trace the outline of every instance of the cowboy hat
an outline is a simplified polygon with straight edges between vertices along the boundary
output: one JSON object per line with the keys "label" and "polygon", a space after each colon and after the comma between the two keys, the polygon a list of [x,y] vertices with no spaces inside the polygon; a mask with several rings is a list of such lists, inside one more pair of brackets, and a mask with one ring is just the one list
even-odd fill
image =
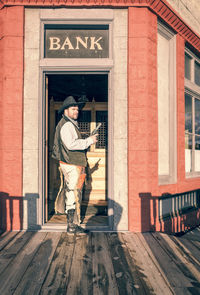
{"label": "cowboy hat", "polygon": [[77,102],[74,98],[73,96],[68,96],[64,101],[62,106],[58,111],[59,115],[60,114],[66,109],[72,106],[79,106],[83,103],[81,102]]}

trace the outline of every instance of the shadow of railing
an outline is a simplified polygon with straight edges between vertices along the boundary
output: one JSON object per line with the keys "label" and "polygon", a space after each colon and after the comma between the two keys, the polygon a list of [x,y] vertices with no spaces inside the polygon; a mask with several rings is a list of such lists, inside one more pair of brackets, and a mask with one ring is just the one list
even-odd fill
{"label": "shadow of railing", "polygon": [[8,193],[4,192],[0,192],[0,229],[4,231],[16,229],[15,226],[20,230],[24,229],[23,228],[23,199],[20,195],[19,197],[14,196],[10,196]]}
{"label": "shadow of railing", "polygon": [[5,192],[0,192],[0,227],[1,231],[23,230],[25,225],[25,229],[32,230],[36,230],[40,228],[40,226],[38,223],[38,202],[39,196],[38,194],[30,193],[25,194],[25,197],[21,196],[11,196]]}
{"label": "shadow of railing", "polygon": [[27,201],[27,214],[26,218],[27,222],[27,229],[30,230],[38,230],[42,227],[41,226],[39,223],[38,217],[39,209],[38,211],[39,206],[38,201],[39,203],[39,194],[37,193],[26,193],[24,198],[23,198],[26,203]]}
{"label": "shadow of railing", "polygon": [[[152,231],[159,231],[169,233],[177,233],[184,232],[193,228],[200,224],[200,189],[192,191],[189,191],[177,194],[164,193],[160,196],[152,196],[152,194],[147,192],[143,193],[138,193],[141,200],[141,232]],[[158,229],[158,224],[160,228]]]}

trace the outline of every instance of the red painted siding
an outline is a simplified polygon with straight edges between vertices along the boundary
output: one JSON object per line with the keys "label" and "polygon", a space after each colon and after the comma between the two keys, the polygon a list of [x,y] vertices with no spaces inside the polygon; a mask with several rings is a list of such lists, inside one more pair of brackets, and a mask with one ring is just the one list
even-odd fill
{"label": "red painted siding", "polygon": [[23,48],[24,26],[24,7],[6,7],[0,11],[1,33],[0,45],[1,63],[0,81],[1,95],[0,110],[1,126],[0,133],[1,151],[0,155],[1,169],[0,185],[1,197],[1,210],[4,210],[4,217],[2,227],[8,230],[13,229],[20,229],[20,222],[21,218],[19,211],[22,194],[22,152],[23,130]]}
{"label": "red painted siding", "polygon": [[150,193],[154,185],[158,182],[157,169],[157,129],[157,84],[157,70],[156,66],[157,44],[157,17],[147,8],[141,8],[131,7],[128,14],[129,18],[128,27],[128,91],[128,151],[129,199],[129,230],[134,231],[149,230],[149,220],[143,221],[143,216],[148,209],[146,206],[141,210],[141,201],[140,194],[145,193]]}
{"label": "red painted siding", "polygon": [[142,8],[130,7],[129,12],[128,47],[129,51],[128,56],[128,174],[129,206],[129,231],[147,231],[152,230],[173,232],[185,230],[196,224],[200,224],[200,211],[192,212],[186,215],[178,216],[173,219],[166,222],[160,222],[158,218],[158,201],[157,197],[167,193],[174,194],[197,189],[199,188],[200,178],[186,179],[185,174],[185,146],[184,139],[185,117],[184,92],[184,62],[185,40],[177,33],[177,120],[177,184],[158,186],[158,141],[157,88],[157,17],[147,8]]}

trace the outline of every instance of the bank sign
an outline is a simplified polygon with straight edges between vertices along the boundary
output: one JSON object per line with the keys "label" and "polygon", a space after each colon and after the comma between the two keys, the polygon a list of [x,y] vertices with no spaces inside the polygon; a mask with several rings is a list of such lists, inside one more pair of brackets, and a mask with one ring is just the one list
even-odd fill
{"label": "bank sign", "polygon": [[109,32],[108,28],[96,28],[90,29],[82,27],[78,29],[74,28],[52,29],[45,29],[45,52],[44,54],[46,58],[109,58]]}

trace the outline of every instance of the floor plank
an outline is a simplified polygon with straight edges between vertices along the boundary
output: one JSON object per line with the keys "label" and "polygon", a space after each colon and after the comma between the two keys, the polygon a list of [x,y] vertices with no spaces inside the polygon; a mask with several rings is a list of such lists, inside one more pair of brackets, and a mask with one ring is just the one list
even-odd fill
{"label": "floor plank", "polygon": [[185,276],[191,283],[192,285],[198,282],[200,282],[200,273],[197,268],[193,265],[193,261],[192,263],[189,258],[186,254],[183,248],[182,248],[174,242],[173,237],[170,236],[165,234],[156,233],[152,234],[158,239],[160,244],[163,248],[173,260],[176,264],[179,269],[181,269],[182,272]]}
{"label": "floor plank", "polygon": [[[107,206],[107,201],[105,201],[101,200],[97,201],[94,200],[89,202],[85,201],[82,202],[81,213],[82,219],[82,223],[85,225],[93,226],[108,225]],[[67,224],[66,214],[54,214],[52,215],[51,215],[48,221],[49,224],[53,223],[66,224]]]}
{"label": "floor plank", "polygon": [[20,234],[20,232],[5,232],[1,234],[0,237],[0,251],[10,243],[14,238]]}
{"label": "floor plank", "polygon": [[174,294],[170,288],[169,282],[167,280],[165,275],[159,266],[151,250],[143,237],[143,235],[139,233],[127,233],[122,235],[122,239],[126,242],[126,246],[131,256],[134,263],[137,267],[140,274],[141,272],[140,278],[144,280],[146,284],[145,290],[150,294],[150,292],[154,294],[162,294],[169,295]]}
{"label": "floor plank", "polygon": [[143,278],[144,278],[144,274],[140,271],[140,267],[134,262],[136,262],[130,255],[128,251],[125,243],[122,238],[122,234],[118,233],[115,233],[107,235],[108,240],[110,249],[110,254],[114,268],[115,274],[116,279],[119,291],[119,294],[154,294],[151,287],[147,288],[146,283]]}
{"label": "floor plank", "polygon": [[0,235],[0,294],[5,295],[56,295],[82,295],[108,295],[140,295],[162,295],[183,295],[200,294],[200,232],[190,233],[191,239],[180,236],[175,236],[158,233],[134,233],[92,232],[82,235],[70,235],[66,232],[44,232],[10,232]]}
{"label": "floor plank", "polygon": [[[99,216],[92,215],[90,216],[85,216],[84,220],[83,220],[82,224],[89,226],[104,226],[108,225],[108,218],[107,216],[103,216],[99,215]],[[66,228],[67,226],[66,215],[53,215],[49,221],[48,222],[49,224],[52,223],[66,224]]]}
{"label": "floor plank", "polygon": [[117,295],[119,294],[117,285],[116,280],[115,274],[110,256],[110,252],[108,250],[108,244],[105,233],[104,233],[97,232],[92,234],[92,243],[93,265],[93,294],[96,295],[102,294]]}
{"label": "floor plank", "polygon": [[181,236],[181,238],[190,240],[191,241],[196,241],[200,242],[200,227],[198,227],[194,229],[189,231],[188,232]]}
{"label": "floor plank", "polygon": [[87,226],[108,226],[108,217],[106,216],[86,216],[83,221],[82,224],[86,225]]}
{"label": "floor plank", "polygon": [[11,262],[16,256],[24,246],[30,239],[33,235],[33,233],[31,232],[19,232],[18,235],[13,236],[9,243],[1,250],[0,255],[0,274],[6,269]]}
{"label": "floor plank", "polygon": [[49,232],[46,236],[44,240],[42,241],[40,246],[38,250],[33,259],[26,270],[26,271],[15,291],[14,295],[28,294],[32,294],[36,295],[39,294],[42,285],[47,273],[50,264],[56,248],[60,238],[61,233],[57,232],[53,233]]}
{"label": "floor plank", "polygon": [[192,241],[190,241],[172,236],[170,238],[174,243],[176,246],[177,252],[180,253],[180,257],[186,265],[188,267],[192,270],[191,271],[195,268],[193,272],[197,279],[198,280],[200,281],[200,247],[196,247],[194,246]]}
{"label": "floor plank", "polygon": [[161,268],[165,274],[173,290],[175,290],[175,288],[179,288],[180,291],[182,287],[183,288],[193,287],[192,283],[191,282],[182,272],[179,266],[177,266],[176,259],[170,255],[171,251],[167,250],[164,244],[160,242],[162,238],[163,237],[156,237],[151,234],[147,233],[144,233],[143,236],[144,236],[146,241],[150,247]]}
{"label": "floor plank", "polygon": [[92,271],[91,240],[91,235],[89,234],[87,235],[80,235],[76,236],[76,241],[73,255],[72,262],[69,275],[69,282],[68,280],[67,290],[66,294],[70,295],[75,294],[79,294],[79,295],[83,294],[92,295]]}
{"label": "floor plank", "polygon": [[187,239],[177,238],[176,238],[179,243],[181,247],[184,247],[190,256],[194,261],[195,263],[199,265],[200,263],[200,245],[197,245],[193,243],[194,242]]}
{"label": "floor plank", "polygon": [[51,263],[48,273],[46,277],[43,285],[40,292],[41,295],[54,294],[66,294],[67,285],[68,283],[71,266],[72,257],[74,252],[75,242],[76,240],[74,235],[69,235],[66,233],[62,233]]}
{"label": "floor plank", "polygon": [[7,295],[13,294],[21,279],[26,271],[27,268],[31,262],[40,245],[44,239],[47,234],[48,233],[43,233],[39,232],[32,235],[32,236],[30,240],[27,244],[25,248],[22,249],[18,254],[12,261],[0,276],[0,294]]}

